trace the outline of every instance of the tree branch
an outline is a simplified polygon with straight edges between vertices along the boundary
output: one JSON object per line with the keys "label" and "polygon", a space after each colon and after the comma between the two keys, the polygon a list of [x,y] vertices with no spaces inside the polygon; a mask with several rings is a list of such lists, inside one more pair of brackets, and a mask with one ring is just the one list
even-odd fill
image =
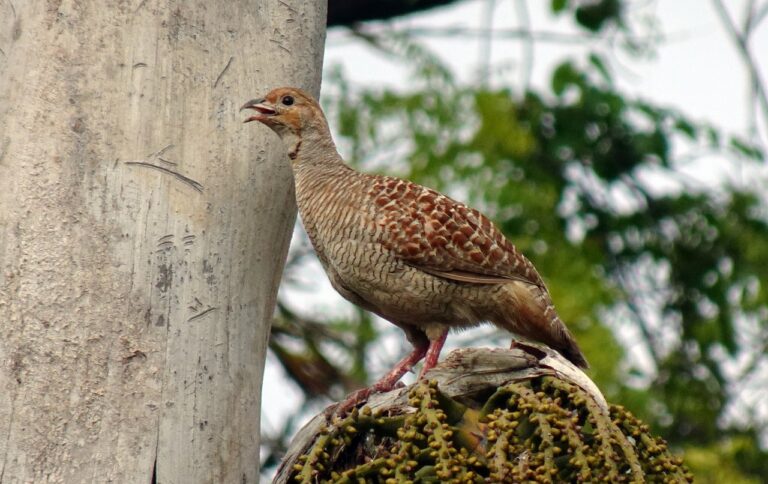
{"label": "tree branch", "polygon": [[393,17],[400,16],[454,3],[457,0],[398,0],[376,1],[344,0],[330,0],[328,4],[327,23],[328,27],[341,26],[351,26],[359,22],[375,20],[385,20]]}
{"label": "tree branch", "polygon": [[[749,48],[748,39],[750,31],[740,32],[737,28],[734,22],[722,1],[723,0],[712,0],[713,5],[719,16],[721,21],[727,32],[732,38],[747,67],[753,89],[762,109],[763,116],[768,127],[768,95],[766,92],[766,85]],[[749,24],[753,27],[756,24]]]}

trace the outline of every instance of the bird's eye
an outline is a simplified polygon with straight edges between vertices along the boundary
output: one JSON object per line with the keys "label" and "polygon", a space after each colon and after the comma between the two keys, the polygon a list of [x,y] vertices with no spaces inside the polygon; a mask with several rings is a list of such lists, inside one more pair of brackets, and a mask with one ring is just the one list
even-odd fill
{"label": "bird's eye", "polygon": [[288,106],[293,105],[294,103],[294,99],[293,97],[288,95],[289,96],[284,96],[282,99],[282,104]]}

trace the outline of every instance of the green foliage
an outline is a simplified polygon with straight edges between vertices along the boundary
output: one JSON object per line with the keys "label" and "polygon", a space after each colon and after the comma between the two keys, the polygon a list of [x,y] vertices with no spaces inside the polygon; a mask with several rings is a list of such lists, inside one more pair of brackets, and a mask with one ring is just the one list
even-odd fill
{"label": "green foliage", "polygon": [[755,449],[753,436],[736,436],[708,446],[698,446],[690,445],[685,447],[686,462],[695,472],[698,482],[706,484],[718,484],[726,482],[730,484],[755,484],[763,482],[768,473],[768,463],[764,454]]}

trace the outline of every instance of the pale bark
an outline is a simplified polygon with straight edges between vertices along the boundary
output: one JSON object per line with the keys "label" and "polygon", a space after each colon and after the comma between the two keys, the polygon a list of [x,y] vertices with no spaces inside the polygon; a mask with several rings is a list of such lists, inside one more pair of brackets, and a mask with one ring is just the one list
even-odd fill
{"label": "pale bark", "polygon": [[139,0],[117,2],[0,0],[0,482],[150,482],[156,459],[158,483],[251,482],[258,481],[260,390],[268,327],[295,213],[290,171],[280,141],[266,129],[242,124],[238,106],[278,85],[297,85],[318,94],[326,17],[325,3],[276,0],[223,2]]}

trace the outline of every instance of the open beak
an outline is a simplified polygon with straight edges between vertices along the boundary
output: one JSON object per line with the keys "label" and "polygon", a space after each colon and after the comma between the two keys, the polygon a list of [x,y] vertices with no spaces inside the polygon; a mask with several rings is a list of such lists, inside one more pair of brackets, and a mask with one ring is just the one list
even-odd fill
{"label": "open beak", "polygon": [[275,114],[276,114],[276,110],[262,98],[263,99],[253,99],[245,103],[239,110],[251,109],[257,113],[244,120],[244,124],[253,121],[262,121]]}

